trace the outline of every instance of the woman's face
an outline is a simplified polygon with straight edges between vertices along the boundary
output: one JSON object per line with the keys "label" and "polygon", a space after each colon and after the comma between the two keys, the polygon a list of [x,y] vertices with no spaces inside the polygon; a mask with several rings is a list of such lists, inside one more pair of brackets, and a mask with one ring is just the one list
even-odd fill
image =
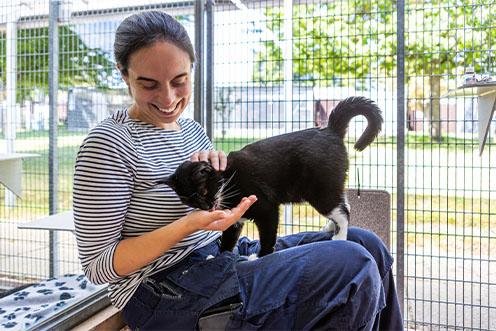
{"label": "woman's face", "polygon": [[131,117],[165,129],[178,130],[179,126],[176,121],[188,105],[191,95],[191,62],[187,53],[174,45],[163,41],[157,41],[149,47],[143,48],[135,52],[130,56],[127,75],[122,76],[128,86],[134,102],[128,111]]}

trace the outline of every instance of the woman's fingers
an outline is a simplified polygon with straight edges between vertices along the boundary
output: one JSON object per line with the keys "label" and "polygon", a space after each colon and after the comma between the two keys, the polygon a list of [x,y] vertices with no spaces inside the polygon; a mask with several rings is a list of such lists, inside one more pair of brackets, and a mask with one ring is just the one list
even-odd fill
{"label": "woman's fingers", "polygon": [[222,151],[218,151],[219,164],[219,168],[218,171],[224,171],[226,169],[227,163],[227,158],[226,154]]}
{"label": "woman's fingers", "polygon": [[224,231],[232,225],[236,223],[251,206],[251,205],[257,201],[256,195],[252,195],[247,198],[243,198],[239,204],[235,207],[231,209],[219,210],[210,213],[211,218],[209,217],[210,221],[208,225],[204,228],[207,230]]}
{"label": "woman's fingers", "polygon": [[238,205],[232,209],[231,208],[231,212],[239,218],[243,216],[243,215],[251,206],[251,205],[257,201],[256,195],[252,195],[248,197],[244,197]]}
{"label": "woman's fingers", "polygon": [[224,152],[220,151],[215,151],[212,150],[208,151],[201,151],[193,153],[190,158],[191,162],[196,162],[201,161],[210,162],[213,168],[217,171],[224,171],[227,165],[227,157]]}

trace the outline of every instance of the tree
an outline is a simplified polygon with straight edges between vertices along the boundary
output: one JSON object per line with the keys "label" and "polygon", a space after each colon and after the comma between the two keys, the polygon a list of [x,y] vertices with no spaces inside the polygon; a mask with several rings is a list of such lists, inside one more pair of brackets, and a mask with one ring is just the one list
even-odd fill
{"label": "tree", "polygon": [[[322,85],[327,86],[333,85],[344,86],[352,81],[363,85],[372,72],[373,66],[380,64],[385,68],[392,68],[392,59],[384,59],[380,56],[385,48],[391,48],[395,40],[395,34],[391,31],[387,32],[388,28],[392,23],[393,2],[380,2],[372,15],[371,2],[367,1],[359,6],[352,2],[343,1],[315,4],[302,4],[293,6],[293,71],[295,80],[303,79],[310,83],[317,81]],[[261,51],[257,53],[254,71],[254,80],[262,84],[279,84],[283,79],[283,63],[282,52],[273,40],[265,40]],[[267,19],[267,28],[272,31],[275,38],[282,40],[284,35],[282,30],[284,18],[281,7],[267,7],[265,15]],[[368,61],[371,57],[384,63]]]}
{"label": "tree", "polygon": [[222,138],[224,138],[227,132],[227,128],[225,127],[229,125],[231,115],[235,107],[234,92],[234,87],[220,87],[216,89],[216,101],[214,105],[214,109],[220,117],[220,122],[222,126]]}
{"label": "tree", "polygon": [[[373,77],[395,77],[397,73],[396,64],[397,40],[396,27],[397,21],[396,2],[372,0],[340,1],[318,4],[301,4],[293,6],[293,71],[295,80],[317,81],[321,86],[354,86],[357,90],[367,85],[367,80]],[[407,84],[426,78],[429,86],[414,90],[410,96],[413,100],[431,99],[426,110],[431,118],[431,134],[434,140],[440,141],[440,102],[441,90],[449,81],[453,81],[463,68],[473,65],[478,72],[491,72],[494,68],[494,51],[491,47],[496,39],[496,15],[483,1],[463,0],[452,1],[444,0],[431,0],[427,2],[412,0],[406,4],[405,41],[405,72]],[[273,40],[265,40],[261,51],[257,53],[253,76],[255,81],[261,84],[281,84],[283,75],[283,63],[282,52]],[[270,7],[265,10],[267,26],[276,38],[282,39],[283,14],[281,7]]]}
{"label": "tree", "polygon": [[[105,89],[112,85],[114,66],[110,55],[98,48],[90,48],[83,41],[69,26],[59,26],[59,86],[63,88],[78,86],[89,86]],[[49,53],[49,42],[48,27],[20,29],[17,32],[17,101],[22,102],[31,98],[31,93],[36,90],[41,90],[48,93]],[[6,57],[1,55],[0,60],[1,84],[6,85]],[[0,49],[5,51],[5,35],[0,35]]]}

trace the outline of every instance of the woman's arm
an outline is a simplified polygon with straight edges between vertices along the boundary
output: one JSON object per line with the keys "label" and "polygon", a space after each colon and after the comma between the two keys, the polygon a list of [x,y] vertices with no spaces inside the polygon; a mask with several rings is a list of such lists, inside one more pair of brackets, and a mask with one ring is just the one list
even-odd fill
{"label": "woman's arm", "polygon": [[243,198],[238,206],[230,210],[219,210],[211,212],[205,211],[196,211],[189,214],[170,224],[140,236],[123,240],[119,242],[114,253],[113,266],[116,273],[121,276],[129,274],[138,270],[156,259],[162,255],[184,238],[193,233],[199,230],[212,230],[223,231],[238,221],[246,211],[256,200],[255,195],[248,198]]}

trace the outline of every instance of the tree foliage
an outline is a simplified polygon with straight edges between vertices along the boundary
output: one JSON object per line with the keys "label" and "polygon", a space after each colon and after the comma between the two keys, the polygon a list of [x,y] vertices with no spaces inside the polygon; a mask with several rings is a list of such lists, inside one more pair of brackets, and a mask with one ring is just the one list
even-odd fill
{"label": "tree foliage", "polygon": [[[325,86],[351,86],[358,90],[378,83],[370,81],[397,77],[397,14],[396,1],[358,0],[353,1],[335,1],[317,4],[298,4],[293,7],[293,79],[302,84]],[[406,2],[405,17],[405,76],[408,84],[407,89],[410,108],[423,110],[426,116],[430,117],[431,135],[436,141],[441,141],[440,108],[441,91],[468,67],[474,67],[477,72],[494,73],[496,29],[496,14],[487,0],[435,0],[423,1],[411,0]],[[279,41],[283,39],[283,9],[279,7],[266,8],[267,27],[275,38],[265,40],[262,49],[257,53],[253,74],[254,81],[264,85],[282,85],[284,60]]]}
{"label": "tree foliage", "polygon": [[[90,48],[83,41],[69,26],[59,26],[59,87],[64,88],[78,86],[88,86],[100,88],[108,88],[112,82],[112,74],[114,67],[110,55],[98,48]],[[30,99],[33,91],[40,90],[47,93],[48,89],[49,55],[49,38],[48,27],[21,29],[17,30],[17,97],[19,102]],[[0,57],[1,84],[6,85],[6,55]],[[6,44],[5,35],[0,35],[0,48],[5,54]]]}
{"label": "tree foliage", "polygon": [[[320,81],[322,85],[348,85],[363,81],[370,77],[396,76],[397,26],[396,2],[374,0],[358,1],[338,1],[316,4],[298,4],[293,7],[293,71],[295,80]],[[455,1],[441,0],[419,1],[412,0],[407,2],[405,20],[405,62],[407,79],[429,75],[445,75],[449,77],[459,74],[459,70],[467,66],[474,66],[477,72],[486,72],[494,70],[494,40],[496,40],[496,14],[490,10],[487,1],[459,0]],[[283,62],[282,51],[275,41],[283,39],[283,9],[279,7],[268,7],[265,12],[267,19],[267,28],[272,31],[275,40],[264,40],[262,49],[257,53],[253,74],[254,80],[262,84],[279,84],[283,78]]]}

